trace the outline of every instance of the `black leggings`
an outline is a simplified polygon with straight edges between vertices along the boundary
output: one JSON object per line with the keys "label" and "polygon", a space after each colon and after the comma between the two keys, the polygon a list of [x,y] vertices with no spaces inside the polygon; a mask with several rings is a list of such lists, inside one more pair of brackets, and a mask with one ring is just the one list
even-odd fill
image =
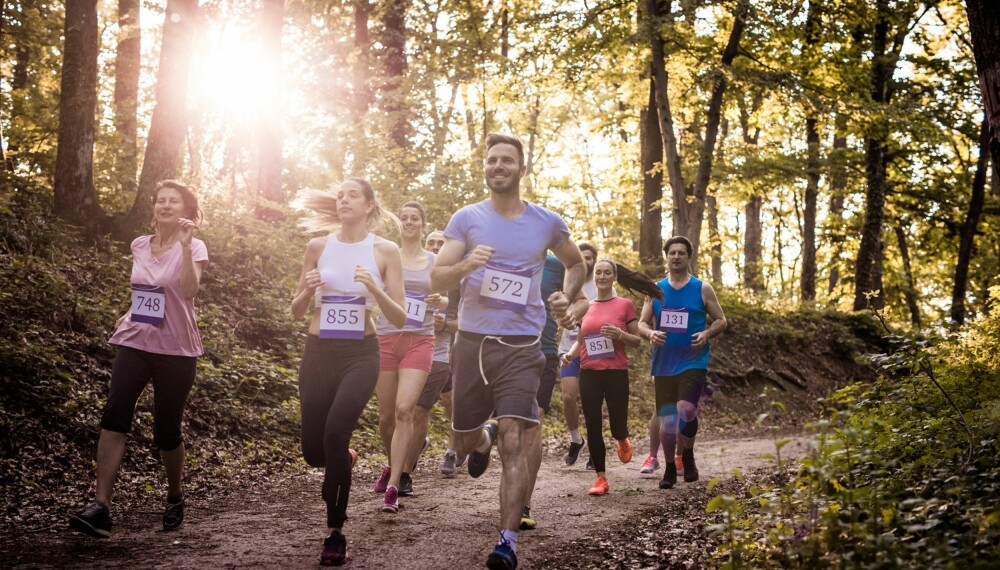
{"label": "black leggings", "polygon": [[590,455],[596,472],[604,472],[606,463],[606,451],[602,427],[603,423],[602,406],[607,401],[609,422],[613,438],[619,441],[628,438],[628,424],[629,377],[628,370],[594,370],[582,369],[580,373],[579,388],[587,435],[587,442],[590,449]]}
{"label": "black leggings", "polygon": [[109,396],[102,415],[101,428],[112,432],[129,433],[137,401],[147,384],[152,380],[154,405],[153,430],[155,444],[163,451],[172,451],[182,444],[182,418],[187,399],[195,379],[196,367],[196,357],[158,354],[123,346],[119,346],[113,365]]}
{"label": "black leggings", "polygon": [[327,505],[327,525],[331,528],[341,528],[347,519],[347,506],[351,485],[351,459],[348,451],[350,439],[360,417],[376,386],[380,365],[379,343],[375,335],[358,340],[324,339],[311,335],[307,338],[305,350],[299,370],[299,387],[302,423],[302,447],[305,460],[312,467],[325,467],[322,495]]}

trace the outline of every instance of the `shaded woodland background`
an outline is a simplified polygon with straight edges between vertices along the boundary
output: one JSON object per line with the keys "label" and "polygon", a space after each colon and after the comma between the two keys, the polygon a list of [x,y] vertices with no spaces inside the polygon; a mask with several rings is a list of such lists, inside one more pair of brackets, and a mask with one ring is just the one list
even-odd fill
{"label": "shaded woodland background", "polygon": [[[780,476],[713,499],[722,564],[857,566],[891,554],[899,565],[973,565],[998,557],[997,434],[1000,423],[1000,320],[991,309],[1000,290],[1000,8],[984,0],[923,2],[911,0],[651,0],[625,1],[305,0],[6,0],[0,3],[0,311],[0,473],[5,528],[43,528],[87,493],[97,424],[113,354],[105,341],[126,305],[127,243],[149,229],[151,188],[162,178],[179,178],[199,188],[207,221],[201,231],[213,259],[197,302],[207,350],[187,418],[194,490],[208,493],[236,482],[302,467],[296,452],[298,413],[295,379],[304,331],[287,312],[305,241],[287,204],[300,188],[329,186],[348,176],[368,176],[391,209],[413,198],[427,206],[432,227],[442,228],[456,208],[485,196],[480,173],[486,132],[510,130],[526,141],[526,197],[563,213],[579,241],[590,241],[611,257],[662,275],[661,239],[686,234],[697,244],[696,272],[717,284],[738,322],[728,362],[712,361],[743,394],[814,375],[772,369],[732,355],[765,355],[806,368],[804,343],[822,344],[848,361],[866,351],[881,380],[852,386],[808,411],[826,447],[802,469],[776,463]],[[124,502],[156,493],[156,461],[148,438],[149,405],[142,401],[121,488]],[[778,395],[727,412],[796,426],[806,421]],[[796,386],[811,400],[859,378],[832,367],[821,394]],[[375,441],[374,415],[368,411],[359,435]]]}

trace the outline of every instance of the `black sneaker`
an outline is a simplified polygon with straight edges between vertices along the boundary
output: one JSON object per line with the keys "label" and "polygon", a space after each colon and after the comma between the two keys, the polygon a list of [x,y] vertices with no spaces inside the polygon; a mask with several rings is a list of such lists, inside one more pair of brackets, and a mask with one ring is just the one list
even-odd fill
{"label": "black sneaker", "polygon": [[491,570],[515,570],[517,566],[517,558],[514,551],[506,540],[501,540],[501,543],[495,546],[494,550],[489,554],[486,563],[486,567]]}
{"label": "black sneaker", "polygon": [[112,521],[108,507],[102,503],[95,501],[87,506],[82,512],[70,516],[69,520],[69,524],[72,529],[96,538],[110,538],[111,534]]}
{"label": "black sneaker", "polygon": [[167,502],[163,517],[163,527],[165,531],[175,530],[180,527],[183,522],[184,516],[184,506],[185,498],[183,495],[175,499],[168,497]]}
{"label": "black sneaker", "polygon": [[670,489],[677,483],[677,471],[675,463],[672,461],[667,461],[664,466],[664,473],[663,477],[659,483],[659,489]]}
{"label": "black sneaker", "polygon": [[401,474],[400,481],[398,488],[398,492],[399,496],[413,496],[413,487],[412,478],[410,474],[405,472]]}
{"label": "black sneaker", "polygon": [[586,447],[586,443],[585,439],[582,443],[576,443],[571,441],[567,452],[564,458],[566,465],[570,466],[576,463],[582,450]]}
{"label": "black sneaker", "polygon": [[344,564],[347,559],[346,544],[346,539],[342,533],[334,531],[324,540],[324,547],[320,559],[320,564],[324,566],[339,566]]}
{"label": "black sneaker", "polygon": [[694,482],[699,480],[699,473],[696,466],[693,451],[693,449],[685,449],[682,453],[683,475],[684,482]]}
{"label": "black sneaker", "polygon": [[587,462],[584,469],[593,471],[595,469],[592,457],[589,457]]}
{"label": "black sneaker", "polygon": [[483,474],[490,465],[492,453],[492,447],[495,443],[498,435],[499,426],[496,420],[490,419],[484,425],[484,429],[488,432],[490,439],[490,449],[483,453],[476,451],[471,452],[468,456],[468,472],[471,477],[477,478]]}

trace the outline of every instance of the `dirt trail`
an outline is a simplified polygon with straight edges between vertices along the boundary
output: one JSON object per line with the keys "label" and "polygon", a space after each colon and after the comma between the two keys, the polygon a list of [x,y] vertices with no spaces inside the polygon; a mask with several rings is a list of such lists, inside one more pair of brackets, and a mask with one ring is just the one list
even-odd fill
{"label": "dirt trail", "polygon": [[[17,568],[50,568],[71,566],[82,568],[317,568],[326,510],[319,496],[321,473],[314,470],[289,478],[276,487],[242,489],[224,499],[202,502],[191,496],[185,526],[171,534],[159,530],[160,510],[117,512],[113,538],[101,541],[62,531],[32,534],[2,545],[2,566]],[[374,465],[356,468],[346,531],[351,559],[346,567],[353,570],[374,569],[480,568],[497,537],[500,464],[496,461],[480,479],[471,479],[464,471],[451,480],[437,474],[438,456],[426,457],[414,478],[417,496],[401,499],[404,508],[397,516],[378,513],[381,497],[370,491],[377,473]],[[700,442],[698,452],[701,481],[663,492],[656,487],[663,469],[651,477],[638,474],[645,446],[640,440],[632,463],[621,465],[610,446],[608,464],[611,493],[604,497],[590,497],[586,493],[595,475],[584,469],[585,459],[568,468],[559,456],[545,456],[531,507],[539,528],[520,533],[519,568],[538,568],[554,552],[561,550],[575,540],[599,535],[613,525],[623,523],[643,509],[668,501],[706,496],[705,484],[714,477],[730,475],[734,467],[746,470],[768,464],[758,456],[775,451],[771,439],[736,439]],[[807,440],[796,439],[781,451],[789,457],[800,456],[806,450]],[[600,561],[593,560],[586,566],[601,567]]]}

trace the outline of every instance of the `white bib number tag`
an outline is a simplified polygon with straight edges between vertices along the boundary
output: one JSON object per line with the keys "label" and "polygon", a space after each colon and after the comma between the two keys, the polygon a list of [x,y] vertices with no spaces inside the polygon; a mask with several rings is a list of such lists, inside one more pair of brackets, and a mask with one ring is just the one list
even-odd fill
{"label": "white bib number tag", "polygon": [[689,310],[685,308],[663,308],[660,315],[660,319],[659,330],[670,333],[688,333]]}
{"label": "white bib number tag", "polygon": [[564,335],[566,333],[568,341],[567,342],[571,344],[575,342],[578,338],[579,333],[578,329],[565,329]]}
{"label": "white bib number tag", "polygon": [[598,334],[589,335],[585,336],[585,344],[589,360],[596,360],[613,358],[615,354],[614,348],[612,340],[598,333]]}
{"label": "white bib number tag", "polygon": [[531,270],[492,264],[486,264],[480,294],[482,303],[491,307],[521,312],[525,311],[528,300],[528,293],[531,283]]}
{"label": "white bib number tag", "polygon": [[406,326],[415,327],[419,327],[423,325],[427,310],[426,296],[414,293],[406,292]]}
{"label": "white bib number tag", "polygon": [[160,326],[164,323],[166,301],[164,288],[155,286],[131,283],[132,293],[131,321],[151,324],[155,326]]}
{"label": "white bib number tag", "polygon": [[365,327],[365,298],[358,296],[321,296],[320,332],[319,337],[325,339],[363,339]]}

